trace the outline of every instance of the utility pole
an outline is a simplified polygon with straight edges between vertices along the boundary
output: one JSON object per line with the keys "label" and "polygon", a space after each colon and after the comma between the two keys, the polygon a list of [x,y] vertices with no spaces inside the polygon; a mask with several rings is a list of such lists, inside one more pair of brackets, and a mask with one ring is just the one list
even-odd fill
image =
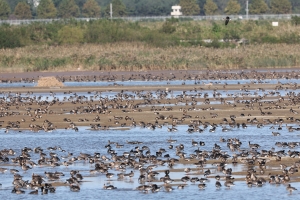
{"label": "utility pole", "polygon": [[113,15],[112,8],[112,3],[110,3],[110,17],[112,21],[112,13]]}
{"label": "utility pole", "polygon": [[245,8],[246,12],[246,18],[248,21],[249,15],[248,17],[249,12],[248,5],[248,0],[246,2],[246,10]]}

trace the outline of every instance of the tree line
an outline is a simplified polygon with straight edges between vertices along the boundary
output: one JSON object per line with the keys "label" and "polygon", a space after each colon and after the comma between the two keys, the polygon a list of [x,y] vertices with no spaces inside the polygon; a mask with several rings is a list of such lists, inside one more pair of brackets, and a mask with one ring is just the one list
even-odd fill
{"label": "tree line", "polygon": [[[42,19],[61,18],[86,17],[91,18],[106,17],[110,17],[110,2],[113,6],[112,12],[114,17],[133,16],[165,16],[170,15],[172,5],[179,5],[183,8],[181,10],[184,16],[199,15],[219,15],[226,14],[230,15],[239,14],[245,14],[246,0],[150,0],[70,0],[0,0],[0,19],[33,19],[38,18]],[[279,14],[300,13],[300,0],[249,0],[249,14]]]}
{"label": "tree line", "polygon": [[[137,43],[150,45],[155,47],[186,46],[202,46],[219,48],[220,47],[229,47],[234,44],[228,41],[235,41],[245,38],[253,43],[275,43],[300,44],[300,37],[298,32],[300,24],[300,17],[292,16],[291,20],[280,21],[281,27],[280,29],[271,26],[271,21],[263,20],[247,20],[241,21],[235,20],[225,27],[221,21],[213,21],[209,20],[197,21],[187,18],[172,18],[165,21],[149,22],[143,22],[143,26],[138,22],[131,22],[120,19],[116,19],[112,20],[106,19],[88,20],[90,21],[70,19],[55,21],[48,23],[39,22],[15,26],[7,24],[0,25],[0,49],[12,48],[28,46],[43,45],[55,46],[79,44],[98,44],[131,43]],[[204,42],[203,39],[211,39],[211,43]],[[220,43],[220,39],[228,42]],[[288,26],[288,31],[282,31]]]}

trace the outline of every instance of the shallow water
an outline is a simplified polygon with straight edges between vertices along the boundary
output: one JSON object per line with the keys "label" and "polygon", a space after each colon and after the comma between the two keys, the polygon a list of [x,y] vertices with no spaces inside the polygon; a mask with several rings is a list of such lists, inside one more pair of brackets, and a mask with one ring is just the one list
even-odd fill
{"label": "shallow water", "polygon": [[[161,129],[152,130],[139,128],[139,127],[128,130],[117,130],[97,131],[87,130],[88,127],[80,127],[78,133],[71,130],[56,130],[50,133],[25,131],[20,132],[16,131],[11,131],[7,134],[2,129],[0,135],[1,138],[0,149],[11,148],[15,150],[18,156],[22,148],[27,147],[34,148],[39,146],[43,148],[45,153],[49,153],[48,147],[59,146],[67,152],[54,151],[60,156],[65,156],[69,152],[73,152],[74,156],[78,156],[80,152],[92,154],[99,152],[103,155],[107,155],[107,149],[103,147],[108,143],[108,140],[124,144],[124,148],[117,149],[113,144],[112,147],[120,155],[125,151],[129,151],[137,146],[141,147],[145,145],[148,146],[153,154],[160,148],[165,148],[167,152],[171,157],[175,157],[175,149],[168,149],[169,144],[166,140],[170,138],[178,140],[173,145],[185,144],[184,152],[188,155],[198,148],[191,144],[192,139],[199,141],[205,141],[205,146],[201,146],[200,150],[211,151],[215,143],[221,146],[222,150],[227,152],[232,155],[225,143],[218,142],[220,137],[229,138],[239,138],[242,143],[241,149],[248,149],[248,141],[260,144],[263,149],[269,150],[274,146],[276,151],[283,149],[275,146],[275,142],[280,141],[300,141],[299,132],[288,132],[286,129],[280,130],[281,136],[273,137],[269,125],[259,129],[254,126],[250,126],[246,129],[241,129],[235,128],[231,131],[223,132],[219,126],[214,134],[207,130],[202,133],[187,134],[187,125],[182,125],[177,127],[179,131],[171,133],[167,131],[166,126]],[[38,174],[42,174],[46,171],[62,171],[66,175],[60,179],[64,181],[71,176],[67,173],[72,169],[80,171],[84,178],[81,184],[81,191],[76,193],[70,191],[68,186],[57,187],[56,194],[43,195],[39,194],[39,198],[48,199],[115,199],[152,199],[156,198],[173,199],[177,198],[194,199],[199,198],[199,195],[204,196],[208,199],[218,199],[223,198],[228,199],[234,197],[240,199],[257,199],[263,197],[263,199],[273,199],[275,194],[277,198],[289,199],[288,198],[296,198],[299,192],[294,192],[291,196],[286,190],[286,186],[282,185],[278,186],[267,184],[262,187],[257,187],[248,188],[245,181],[235,181],[235,186],[230,189],[223,187],[218,191],[214,186],[215,180],[211,178],[206,182],[207,188],[203,190],[198,190],[197,183],[193,184],[189,182],[185,189],[179,190],[173,185],[174,191],[170,192],[161,191],[157,193],[151,193],[147,194],[134,190],[139,185],[138,180],[139,172],[135,170],[135,175],[132,179],[126,178],[120,182],[115,175],[110,181],[102,174],[93,175],[88,172],[95,166],[84,161],[77,161],[75,164],[68,167],[63,166],[57,167],[35,167],[24,173],[18,166],[6,166],[4,167],[18,169],[24,180],[30,180],[32,173]],[[28,194],[30,190],[26,190],[26,195],[11,194],[13,175],[8,172],[0,174],[0,181],[2,185],[0,192],[0,196],[5,196],[5,199],[32,199],[32,196]],[[173,179],[179,179],[187,174],[183,172],[171,172],[169,176]],[[222,173],[215,170],[215,167],[210,164],[205,164],[204,169],[211,169],[213,176]],[[119,189],[114,190],[103,190],[102,187],[105,182],[113,185]],[[173,169],[189,167],[194,168],[192,165],[175,164]],[[132,141],[141,141],[144,143],[137,145],[127,144],[125,140]],[[241,163],[236,166],[227,166],[232,167],[233,171],[239,171],[243,166]],[[39,155],[31,152],[32,160],[37,162]],[[167,170],[168,166],[159,166],[153,170]],[[293,187],[300,188],[300,183],[292,183]],[[205,176],[201,175],[189,175],[192,177],[196,176],[200,178]],[[108,170],[116,174],[121,171],[112,170]],[[132,169],[128,168],[125,173],[129,173]],[[154,182],[159,185],[163,185],[162,182]],[[158,177],[164,176],[164,173],[160,173]],[[292,150],[299,150],[298,147]],[[298,124],[293,124],[293,126],[298,126]],[[285,148],[286,151],[290,150]]]}
{"label": "shallow water", "polygon": [[[153,80],[145,81],[115,81],[111,82],[111,81],[81,82],[64,82],[65,87],[85,87],[108,86],[157,86],[166,85],[164,86],[173,85],[183,85],[181,84],[190,85],[199,85],[208,84],[210,83],[223,85],[224,84],[235,84],[239,83],[242,84],[246,84],[255,83],[259,85],[260,83],[271,84],[278,84],[279,82],[283,84],[290,83],[295,83],[299,84],[300,83],[300,79],[287,79],[281,78],[283,79],[268,79],[264,80],[248,79],[225,80],[209,80],[211,79],[203,80],[173,80],[169,81],[165,80],[159,81],[151,81]],[[34,87],[38,84],[36,83],[18,82],[8,83],[1,83],[0,81],[0,87],[6,88],[13,87]]]}

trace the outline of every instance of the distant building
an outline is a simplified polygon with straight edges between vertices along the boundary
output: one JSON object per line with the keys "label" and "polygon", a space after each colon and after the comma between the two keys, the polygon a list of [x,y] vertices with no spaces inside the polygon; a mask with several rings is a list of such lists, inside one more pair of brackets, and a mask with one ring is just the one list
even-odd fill
{"label": "distant building", "polygon": [[32,6],[37,7],[39,5],[40,1],[41,0],[27,0],[28,3],[34,5]]}
{"label": "distant building", "polygon": [[182,15],[181,8],[181,6],[177,5],[173,6],[172,7],[173,12],[172,10],[171,15],[172,16],[174,17],[177,18]]}

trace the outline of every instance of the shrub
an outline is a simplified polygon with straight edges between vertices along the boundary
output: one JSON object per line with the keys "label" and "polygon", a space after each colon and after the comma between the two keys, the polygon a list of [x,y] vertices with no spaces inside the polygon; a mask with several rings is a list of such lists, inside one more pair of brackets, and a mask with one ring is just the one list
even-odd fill
{"label": "shrub", "polygon": [[171,18],[171,20],[166,20],[163,25],[161,29],[161,32],[168,34],[171,34],[175,32],[176,30],[175,25],[174,27],[174,23],[177,21],[173,19],[175,18]]}
{"label": "shrub", "polygon": [[0,30],[0,49],[7,48],[14,48],[23,46],[21,44],[21,42],[19,36],[13,30],[9,28],[5,28],[1,27]]}
{"label": "shrub", "polygon": [[296,26],[300,25],[300,16],[292,16],[291,19],[291,23]]}
{"label": "shrub", "polygon": [[84,34],[83,30],[77,27],[65,26],[60,30],[58,32],[58,42],[62,44],[73,44],[83,42]]}

